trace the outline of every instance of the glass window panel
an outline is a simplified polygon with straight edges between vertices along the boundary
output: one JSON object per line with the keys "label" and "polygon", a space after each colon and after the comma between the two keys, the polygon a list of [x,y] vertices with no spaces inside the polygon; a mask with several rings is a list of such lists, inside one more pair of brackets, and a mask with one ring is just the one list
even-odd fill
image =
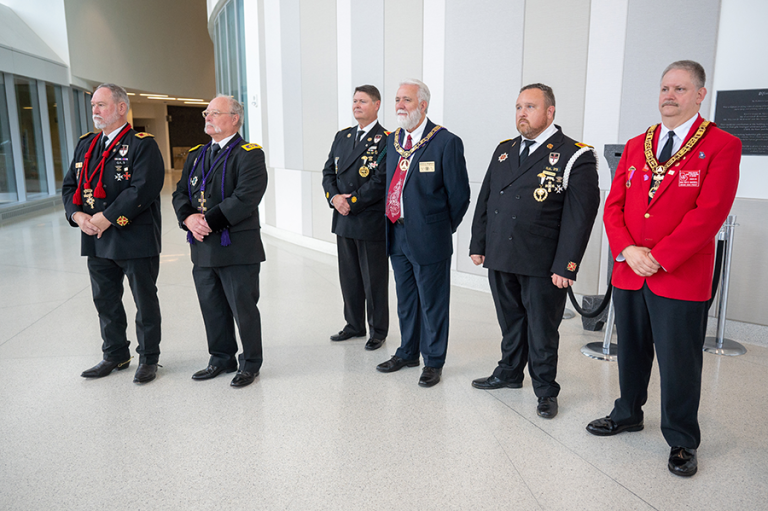
{"label": "glass window panel", "polygon": [[230,85],[228,79],[229,74],[227,69],[228,61],[227,57],[225,11],[222,11],[219,17],[219,25],[220,29],[218,34],[219,44],[219,54],[218,56],[220,64],[220,70],[222,79],[221,82],[221,93],[225,94],[229,94]]}
{"label": "glass window panel", "polygon": [[244,122],[248,119],[249,100],[248,102],[246,67],[245,51],[244,9],[244,4],[243,0],[237,0],[238,53],[239,59],[240,96],[239,100],[243,103],[245,111],[245,117],[242,129],[244,138],[250,140],[249,136],[248,123]]}
{"label": "glass window panel", "polygon": [[48,83],[46,87],[47,104],[50,127],[55,182],[57,191],[61,190],[63,178],[68,159],[66,155],[66,131],[64,125],[64,120],[62,94],[62,89],[60,85],[55,85]]}
{"label": "glass window panel", "polygon": [[5,84],[2,73],[0,76],[0,204],[18,201],[16,185],[15,172],[13,160],[9,118],[8,114]]}
{"label": "glass window panel", "polygon": [[241,101],[239,88],[238,65],[238,47],[237,40],[238,36],[237,27],[237,22],[235,14],[235,1],[230,1],[226,7],[227,45],[228,53],[229,87],[229,95]]}
{"label": "glass window panel", "polygon": [[39,99],[36,81],[16,76],[14,79],[16,94],[24,171],[26,188],[28,198],[48,193],[48,188],[44,163],[42,136],[42,128],[39,109]]}
{"label": "glass window panel", "polygon": [[73,90],[73,102],[74,124],[74,130],[73,139],[76,145],[77,145],[79,137],[87,131],[83,129],[82,123],[81,114],[82,93],[74,88]]}
{"label": "glass window panel", "polygon": [[92,94],[89,92],[84,92],[84,109],[87,127],[86,131],[93,132],[95,131],[93,123],[91,104]]}

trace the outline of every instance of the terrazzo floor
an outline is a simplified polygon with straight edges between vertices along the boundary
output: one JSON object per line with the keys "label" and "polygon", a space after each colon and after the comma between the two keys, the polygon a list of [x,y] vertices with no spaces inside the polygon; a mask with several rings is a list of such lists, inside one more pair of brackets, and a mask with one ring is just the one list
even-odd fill
{"label": "terrazzo floor", "polygon": [[[490,294],[456,287],[452,288],[449,350],[441,384],[427,390],[417,386],[420,369],[408,368],[392,374],[379,374],[374,367],[392,355],[399,344],[393,278],[390,282],[391,332],[383,349],[365,352],[363,338],[333,344],[327,338],[343,326],[336,258],[266,236],[267,260],[260,269],[265,363],[256,383],[243,389],[230,388],[231,375],[196,383],[189,376],[207,364],[207,349],[184,236],[175,224],[167,183],[163,197],[163,252],[158,286],[163,316],[162,366],[156,381],[141,387],[132,383],[137,358],[129,369],[95,381],[78,376],[101,358],[97,317],[91,299],[85,259],[79,256],[79,232],[68,225],[60,210],[0,226],[0,507],[4,510],[177,510],[217,509],[270,510],[500,510],[768,510],[768,401],[764,377],[768,368],[768,348],[749,345],[745,356],[731,358],[705,354],[698,475],[689,479],[675,477],[665,468],[669,450],[661,435],[658,374],[653,373],[644,431],[599,439],[583,429],[590,420],[607,415],[618,392],[617,365],[585,358],[578,349],[585,343],[602,340],[602,333],[585,332],[578,318],[562,323],[558,382],[562,385],[559,416],[550,421],[536,417],[536,401],[527,374],[523,389],[473,390],[470,380],[490,374],[499,358],[500,335]],[[135,312],[129,290],[124,300],[130,318]]]}

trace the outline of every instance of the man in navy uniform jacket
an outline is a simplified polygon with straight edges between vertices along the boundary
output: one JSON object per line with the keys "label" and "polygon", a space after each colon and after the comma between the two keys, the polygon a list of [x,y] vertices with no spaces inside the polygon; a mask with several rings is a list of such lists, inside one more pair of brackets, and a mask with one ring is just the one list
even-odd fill
{"label": "man in navy uniform jacket", "polygon": [[391,359],[376,367],[380,372],[391,372],[419,365],[419,354],[423,356],[425,365],[418,383],[423,387],[431,387],[439,382],[446,355],[448,338],[450,283],[450,261],[453,250],[452,237],[468,208],[470,191],[461,138],[426,118],[431,93],[423,81],[409,80],[401,83],[396,96],[396,110],[400,128],[387,138],[387,196],[386,203],[388,251],[395,275],[401,335],[401,345]]}

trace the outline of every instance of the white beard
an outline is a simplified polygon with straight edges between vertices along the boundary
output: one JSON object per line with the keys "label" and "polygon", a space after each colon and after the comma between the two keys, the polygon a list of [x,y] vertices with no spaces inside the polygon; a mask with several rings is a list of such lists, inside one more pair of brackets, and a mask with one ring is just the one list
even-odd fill
{"label": "white beard", "polygon": [[408,112],[400,109],[397,113],[398,125],[407,131],[412,131],[418,125],[421,120],[421,113],[419,109]]}

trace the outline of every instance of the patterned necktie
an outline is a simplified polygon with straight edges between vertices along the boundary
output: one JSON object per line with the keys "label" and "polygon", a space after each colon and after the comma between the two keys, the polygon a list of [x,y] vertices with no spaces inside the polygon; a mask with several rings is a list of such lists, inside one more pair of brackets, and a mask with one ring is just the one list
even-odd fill
{"label": "patterned necktie", "polygon": [[[392,223],[396,223],[401,216],[401,196],[402,188],[410,162],[410,158],[405,158],[401,156],[398,163],[398,169],[396,169],[388,191],[386,207],[386,215]],[[412,136],[408,134],[404,150],[409,151],[412,147]]]}
{"label": "patterned necktie", "polygon": [[522,166],[529,154],[529,150],[531,146],[535,143],[535,140],[524,140],[525,146],[519,156],[519,166]]}

